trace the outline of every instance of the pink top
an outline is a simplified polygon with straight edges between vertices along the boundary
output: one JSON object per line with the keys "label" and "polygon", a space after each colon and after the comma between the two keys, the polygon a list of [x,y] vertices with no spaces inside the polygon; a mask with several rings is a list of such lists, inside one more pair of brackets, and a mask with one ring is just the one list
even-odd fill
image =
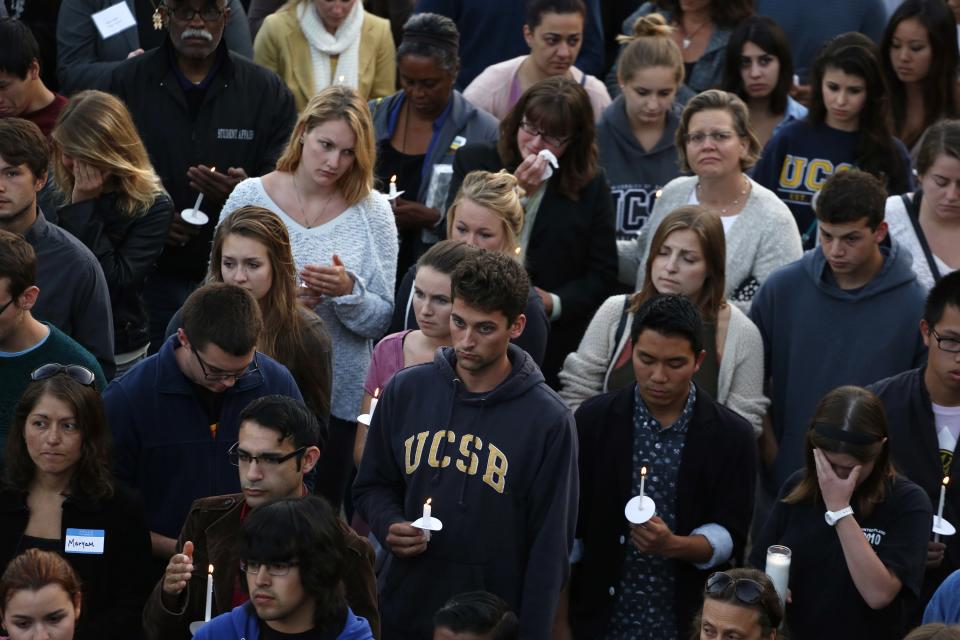
{"label": "pink top", "polygon": [[396,372],[404,368],[403,343],[406,336],[412,330],[404,330],[384,337],[374,348],[364,384],[364,391],[373,396],[376,390],[380,388],[381,394],[383,389]]}

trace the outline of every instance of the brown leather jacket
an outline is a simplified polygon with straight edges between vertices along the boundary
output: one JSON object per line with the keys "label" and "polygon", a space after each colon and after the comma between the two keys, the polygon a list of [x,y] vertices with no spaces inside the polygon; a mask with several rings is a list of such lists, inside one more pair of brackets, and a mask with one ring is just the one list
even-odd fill
{"label": "brown leather jacket", "polygon": [[[230,612],[233,592],[239,573],[239,561],[234,552],[234,541],[241,524],[240,516],[245,501],[242,493],[195,500],[178,539],[178,550],[188,539],[194,543],[193,562],[195,569],[186,589],[177,597],[162,596],[162,578],[154,588],[143,611],[143,624],[147,640],[190,640],[189,626],[191,622],[203,619],[205,604],[207,565],[214,564],[214,576],[212,616]],[[374,553],[369,543],[343,523],[346,545],[344,586],[347,602],[354,613],[367,619],[375,637],[380,639],[380,624],[374,568]]]}

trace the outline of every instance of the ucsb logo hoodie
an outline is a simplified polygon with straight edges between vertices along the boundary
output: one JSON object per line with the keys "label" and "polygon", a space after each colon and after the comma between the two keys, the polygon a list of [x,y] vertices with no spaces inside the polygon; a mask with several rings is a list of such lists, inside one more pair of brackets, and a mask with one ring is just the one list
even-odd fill
{"label": "ucsb logo hoodie", "polygon": [[443,530],[433,533],[426,552],[408,559],[390,555],[380,577],[381,613],[386,627],[407,631],[404,637],[430,637],[432,616],[450,596],[470,590],[488,590],[501,596],[519,613],[522,638],[548,638],[558,594],[565,578],[576,523],[578,491],[575,427],[571,411],[545,383],[541,373],[526,351],[510,344],[511,373],[498,387],[486,393],[469,393],[457,377],[453,348],[439,349],[433,362],[402,370],[389,382],[375,411],[354,489],[355,505],[381,542],[385,542],[392,523],[414,521],[422,515],[424,501],[432,499],[432,515],[443,522]]}

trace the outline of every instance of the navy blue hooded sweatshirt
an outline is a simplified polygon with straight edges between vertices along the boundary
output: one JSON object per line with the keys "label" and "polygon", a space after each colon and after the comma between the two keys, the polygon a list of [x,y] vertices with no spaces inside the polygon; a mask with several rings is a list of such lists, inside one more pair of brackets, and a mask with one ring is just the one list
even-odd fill
{"label": "navy blue hooded sweatshirt", "polygon": [[387,385],[375,411],[354,488],[354,503],[379,540],[385,540],[391,523],[414,521],[421,516],[425,500],[432,499],[432,515],[443,522],[443,530],[433,533],[426,552],[410,559],[389,555],[379,578],[382,624],[405,638],[432,638],[432,615],[454,594],[483,589],[503,597],[519,615],[521,636],[526,640],[548,640],[560,591],[568,573],[568,558],[574,537],[578,502],[576,435],[572,412],[545,383],[542,374],[525,351],[510,344],[508,355],[513,369],[502,383],[488,393],[469,393],[457,377],[453,348],[439,349],[433,362],[400,370]]}
{"label": "navy blue hooded sweatshirt", "polygon": [[841,385],[866,385],[876,380],[916,367],[926,352],[918,329],[926,297],[911,268],[912,256],[893,241],[890,249],[881,248],[885,258],[881,270],[869,283],[856,290],[843,290],[835,282],[820,248],[807,251],[801,259],[785,266],[772,274],[753,299],[750,316],[763,336],[766,377],[772,380],[770,392],[773,427],[779,443],[779,452],[767,480],[767,489],[774,493],[792,473],[803,466],[804,437],[816,405],[827,392]]}
{"label": "navy blue hooded sweatshirt", "polygon": [[[260,640],[260,620],[256,615],[252,605],[248,602],[235,608],[230,612],[218,616],[202,627],[193,638],[196,640]],[[373,640],[374,636],[366,619],[355,615],[348,607],[344,626],[336,640]]]}
{"label": "navy blue hooded sweatshirt", "polygon": [[599,163],[605,170],[615,205],[617,239],[622,240],[633,239],[644,226],[652,211],[658,190],[671,180],[681,174],[674,137],[679,123],[678,117],[672,110],[667,113],[666,124],[660,140],[648,151],[638,141],[631,128],[626,111],[624,97],[619,95],[604,111],[597,127],[597,143],[599,151]]}

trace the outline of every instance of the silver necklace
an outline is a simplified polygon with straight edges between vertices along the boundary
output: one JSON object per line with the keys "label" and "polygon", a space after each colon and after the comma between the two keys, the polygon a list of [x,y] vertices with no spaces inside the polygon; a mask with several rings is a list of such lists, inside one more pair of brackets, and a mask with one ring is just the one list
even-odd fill
{"label": "silver necklace", "polygon": [[[719,212],[721,216],[725,216],[731,210],[736,208],[740,203],[742,198],[747,195],[750,187],[750,184],[746,177],[741,174],[742,176],[744,186],[738,197],[725,207],[720,209]],[[698,180],[696,187],[698,200],[701,202],[703,201],[701,184]]]}
{"label": "silver necklace", "polygon": [[332,196],[327,199],[319,215],[314,220],[314,224],[311,224],[307,216],[301,197],[298,185],[297,183],[295,171],[291,174],[292,176],[293,184],[295,188],[295,193],[304,223],[307,229],[312,229],[316,222],[323,217],[329,205],[333,198]]}
{"label": "silver necklace", "polygon": [[708,25],[710,21],[708,20],[702,23],[692,33],[688,33],[686,27],[683,22],[682,17],[679,23],[679,25],[683,32],[682,41],[682,48],[685,50],[691,46],[693,39],[704,27]]}

